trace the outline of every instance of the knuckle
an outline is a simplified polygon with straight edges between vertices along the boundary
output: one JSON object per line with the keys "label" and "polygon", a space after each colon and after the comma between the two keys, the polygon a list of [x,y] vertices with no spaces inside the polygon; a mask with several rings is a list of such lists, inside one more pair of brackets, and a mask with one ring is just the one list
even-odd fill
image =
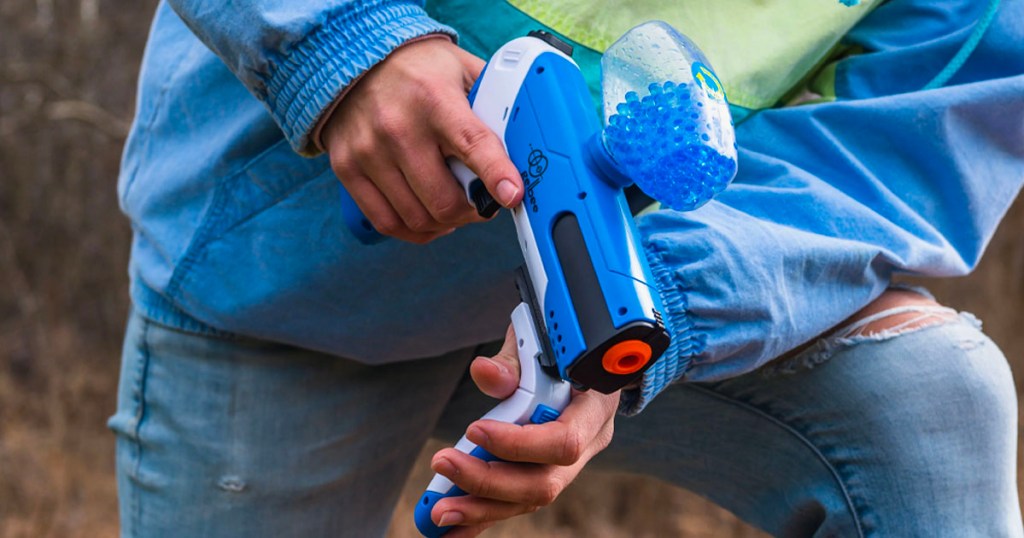
{"label": "knuckle", "polygon": [[333,150],[329,154],[329,162],[332,169],[339,178],[346,178],[351,175],[353,175],[354,163],[351,153],[347,148],[338,148]]}
{"label": "knuckle", "polygon": [[397,109],[391,108],[383,108],[378,114],[376,120],[377,126],[377,130],[388,139],[393,140],[402,140],[407,131],[407,127],[405,115],[400,113]]}
{"label": "knuckle", "polygon": [[444,223],[456,224],[464,220],[470,208],[460,196],[456,195],[440,197],[432,203],[430,209],[432,214],[437,221]]}
{"label": "knuckle", "polygon": [[472,492],[478,496],[484,498],[492,498],[496,492],[494,483],[490,478],[488,474],[478,480],[474,486],[475,491]]}
{"label": "knuckle", "polygon": [[427,110],[435,110],[444,106],[448,101],[447,93],[433,78],[420,76],[418,71],[415,78],[419,79],[414,86],[414,98]]}
{"label": "knuckle", "polygon": [[563,486],[560,480],[553,476],[549,476],[537,491],[537,497],[534,502],[529,504],[535,504],[539,506],[547,506],[553,503],[562,491]]}
{"label": "knuckle", "polygon": [[526,441],[523,439],[518,437],[514,437],[509,444],[508,448],[511,458],[516,461],[521,461],[525,459],[525,455],[528,454],[527,448],[525,445]]}
{"label": "knuckle", "polygon": [[476,153],[491,140],[492,133],[480,124],[473,123],[462,126],[455,131],[455,137],[453,141],[456,147],[463,151],[465,155],[472,155]]}
{"label": "knuckle", "polygon": [[600,449],[603,450],[609,446],[613,438],[613,428],[606,428],[601,431],[597,437],[596,441]]}
{"label": "knuckle", "polygon": [[562,446],[561,461],[562,465],[570,465],[576,463],[582,455],[584,447],[584,442],[580,434],[573,430],[566,430],[563,440]]}
{"label": "knuckle", "polygon": [[376,152],[377,145],[370,137],[359,137],[354,139],[350,143],[350,150],[348,153],[348,162],[356,162],[365,160],[373,157]]}

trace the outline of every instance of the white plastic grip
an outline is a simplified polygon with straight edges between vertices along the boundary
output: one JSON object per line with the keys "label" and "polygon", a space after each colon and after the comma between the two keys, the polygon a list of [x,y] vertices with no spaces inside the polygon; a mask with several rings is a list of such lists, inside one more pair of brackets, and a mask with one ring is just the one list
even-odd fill
{"label": "white plastic grip", "polygon": [[[542,349],[529,307],[526,303],[520,303],[514,310],[511,317],[517,341],[518,358],[520,365],[520,383],[513,395],[499,403],[481,418],[517,424],[527,424],[538,405],[545,405],[560,412],[568,405],[571,394],[571,385],[563,380],[554,378],[543,370],[538,359]],[[455,485],[443,475],[436,474],[425,490],[440,493],[446,493]],[[478,446],[463,436],[454,447],[461,452],[469,454]]]}

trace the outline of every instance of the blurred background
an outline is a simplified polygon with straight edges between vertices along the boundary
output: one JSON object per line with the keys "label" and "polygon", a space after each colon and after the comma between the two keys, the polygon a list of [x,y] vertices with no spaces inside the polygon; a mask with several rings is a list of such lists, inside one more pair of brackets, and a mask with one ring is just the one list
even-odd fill
{"label": "blurred background", "polygon": [[[115,2],[111,0],[5,0],[0,3],[0,537],[113,537],[118,532],[113,461],[114,437],[104,426],[114,407],[121,335],[128,305],[126,267],[131,230],[117,208],[115,190],[120,152],[132,115],[136,74],[155,1]],[[594,473],[582,476],[554,506],[525,519],[498,526],[489,536],[632,536],[743,537],[763,535],[695,495],[646,478]],[[1018,374],[1024,366],[1024,332],[1020,310],[1024,303],[1024,204],[1018,202],[1001,228],[979,270],[969,278],[924,282],[947,304],[979,314],[992,338],[1003,348]],[[412,507],[429,475],[425,457],[441,445],[427,446],[399,507]],[[410,511],[400,508],[390,536],[413,536]]]}

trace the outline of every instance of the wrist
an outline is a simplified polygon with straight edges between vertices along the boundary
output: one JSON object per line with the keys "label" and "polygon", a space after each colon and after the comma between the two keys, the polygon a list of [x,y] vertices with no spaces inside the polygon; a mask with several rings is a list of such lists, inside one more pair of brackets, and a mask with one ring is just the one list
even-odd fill
{"label": "wrist", "polygon": [[[326,108],[315,125],[311,134],[311,141],[314,145],[319,153],[326,152],[326,145],[323,140],[323,134],[324,128],[339,105],[352,88],[354,88],[367,73],[381,63],[379,63],[355,77],[348,85],[344,87]],[[433,39],[446,39],[453,43],[455,42],[454,36],[444,33],[438,33],[427,34],[410,39],[406,41],[394,49],[388,56],[398,50],[411,44]],[[385,61],[387,57],[381,60],[381,62]]]}

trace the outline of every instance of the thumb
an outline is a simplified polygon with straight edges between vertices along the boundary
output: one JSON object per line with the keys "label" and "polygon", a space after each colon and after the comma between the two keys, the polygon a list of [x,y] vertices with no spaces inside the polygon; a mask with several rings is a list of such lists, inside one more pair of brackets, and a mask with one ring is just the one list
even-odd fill
{"label": "thumb", "polygon": [[507,332],[504,344],[500,351],[492,357],[479,357],[474,360],[470,368],[471,377],[483,393],[495,398],[503,399],[511,396],[519,385],[520,375],[520,365],[518,357],[515,332],[510,324]]}

